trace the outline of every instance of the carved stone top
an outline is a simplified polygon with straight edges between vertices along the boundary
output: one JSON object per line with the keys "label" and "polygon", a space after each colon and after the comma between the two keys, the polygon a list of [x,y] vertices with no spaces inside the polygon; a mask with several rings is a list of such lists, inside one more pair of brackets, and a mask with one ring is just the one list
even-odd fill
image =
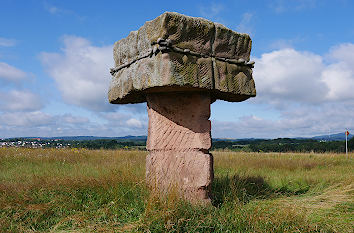
{"label": "carved stone top", "polygon": [[176,13],[166,12],[155,19],[147,22],[137,31],[133,31],[125,38],[115,43],[113,51],[115,67],[110,70],[113,77],[108,94],[110,102],[116,104],[135,103],[146,102],[146,93],[157,92],[179,92],[192,91],[209,92],[213,100],[220,99],[233,102],[237,102],[245,100],[256,95],[256,91],[252,73],[254,62],[250,62],[251,40],[249,35],[235,32],[220,24],[214,23],[202,18],[191,17]]}

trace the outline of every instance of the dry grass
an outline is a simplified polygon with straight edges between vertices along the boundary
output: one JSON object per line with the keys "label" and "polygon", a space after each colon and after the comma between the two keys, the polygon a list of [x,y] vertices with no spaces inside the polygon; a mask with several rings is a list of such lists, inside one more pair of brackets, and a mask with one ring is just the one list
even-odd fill
{"label": "dry grass", "polygon": [[180,200],[172,192],[164,199],[160,199],[146,189],[144,180],[146,152],[140,151],[83,150],[71,149],[28,149],[0,148],[0,231],[9,232],[62,232],[140,232],[144,231],[157,232],[333,232],[353,232],[354,224],[354,189],[353,154],[351,160],[340,154],[300,154],[215,152],[215,181],[213,185],[213,198],[214,206],[206,207],[192,206]]}

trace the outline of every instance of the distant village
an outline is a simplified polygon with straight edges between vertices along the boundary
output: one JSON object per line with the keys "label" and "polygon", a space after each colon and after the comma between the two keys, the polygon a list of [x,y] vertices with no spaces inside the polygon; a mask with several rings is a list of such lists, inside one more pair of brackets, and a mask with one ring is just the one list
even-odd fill
{"label": "distant village", "polygon": [[80,140],[75,137],[69,139],[47,138],[16,138],[0,139],[0,147],[31,148],[55,148],[57,149],[72,148],[101,149],[130,149],[145,150],[145,139],[141,140],[135,139],[104,139]]}
{"label": "distant village", "polygon": [[13,139],[1,139],[0,142],[0,147],[14,147],[21,148],[19,147],[26,148],[55,148],[59,149],[62,148],[71,147],[71,143],[65,141],[60,139],[44,140],[37,138],[15,139],[17,138]]}

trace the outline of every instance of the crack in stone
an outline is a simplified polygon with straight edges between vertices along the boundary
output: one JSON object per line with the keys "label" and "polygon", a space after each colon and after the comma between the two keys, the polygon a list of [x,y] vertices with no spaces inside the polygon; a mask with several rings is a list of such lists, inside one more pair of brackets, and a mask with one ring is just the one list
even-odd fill
{"label": "crack in stone", "polygon": [[[150,58],[154,55],[156,56],[159,52],[164,53],[173,52],[200,57],[207,58],[212,58],[212,70],[214,70],[215,60],[217,60],[228,63],[235,64],[241,66],[247,66],[254,69],[254,61],[247,62],[242,58],[236,59],[232,59],[220,57],[214,55],[214,46],[213,46],[215,38],[215,33],[214,31],[211,43],[212,50],[212,54],[209,55],[192,51],[188,49],[184,49],[173,46],[171,41],[169,39],[165,40],[160,38],[155,42],[154,41],[151,45],[155,47],[149,49],[147,53],[139,57],[138,57],[127,63],[111,69],[110,70],[111,75],[114,76],[115,73],[124,68],[128,67],[134,63],[142,59],[150,57]],[[215,87],[215,82],[212,86]]]}

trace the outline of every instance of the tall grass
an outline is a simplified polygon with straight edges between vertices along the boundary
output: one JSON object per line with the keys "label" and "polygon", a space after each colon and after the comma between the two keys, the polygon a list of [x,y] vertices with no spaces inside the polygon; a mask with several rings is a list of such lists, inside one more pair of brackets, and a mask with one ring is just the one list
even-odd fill
{"label": "tall grass", "polygon": [[203,207],[190,205],[171,193],[162,199],[147,189],[144,180],[146,151],[133,151],[66,149],[30,149],[0,148],[0,232],[31,232],[36,231],[49,232],[69,231],[84,232],[90,231],[99,232],[232,232],[353,232],[354,226],[354,164],[353,159],[340,154],[298,154],[214,152],[215,162],[215,180],[213,184],[213,206]]}

